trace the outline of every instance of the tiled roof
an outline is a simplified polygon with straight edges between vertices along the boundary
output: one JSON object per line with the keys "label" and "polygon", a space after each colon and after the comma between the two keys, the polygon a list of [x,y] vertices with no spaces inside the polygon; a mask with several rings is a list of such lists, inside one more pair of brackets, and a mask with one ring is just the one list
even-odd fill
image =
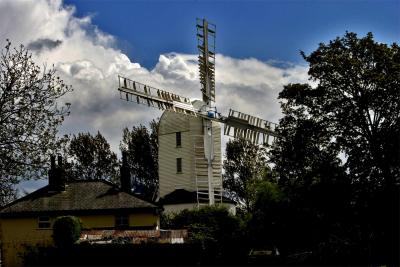
{"label": "tiled roof", "polygon": [[124,192],[111,183],[100,180],[83,180],[79,181],[71,181],[66,184],[65,191],[51,191],[48,185],[30,194],[7,205],[0,210],[0,216],[11,215],[15,215],[29,213],[71,211],[77,212],[82,211],[95,211],[134,209],[157,209],[158,206],[138,198],[132,194]]}

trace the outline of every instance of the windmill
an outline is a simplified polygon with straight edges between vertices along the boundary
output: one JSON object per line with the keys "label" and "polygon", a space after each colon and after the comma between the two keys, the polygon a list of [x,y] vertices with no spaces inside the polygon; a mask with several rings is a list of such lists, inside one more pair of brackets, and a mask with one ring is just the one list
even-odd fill
{"label": "windmill", "polygon": [[[197,19],[196,24],[199,55],[199,73],[202,96],[202,100],[191,100],[187,97],[181,96],[174,93],[149,86],[118,75],[120,97],[127,101],[131,101],[157,108],[164,111],[160,120],[159,141],[159,153],[160,195],[163,196],[180,187],[176,184],[182,184],[182,188],[188,188],[195,192],[197,205],[211,205],[222,201],[223,196],[221,169],[220,140],[221,136],[219,124],[224,124],[224,134],[236,138],[244,138],[256,144],[269,142],[276,137],[275,128],[276,124],[248,114],[230,109],[227,116],[222,115],[216,110],[215,75],[215,46],[216,26],[203,19]],[[187,158],[190,177],[182,176],[182,156],[178,156],[183,154]],[[172,160],[176,158],[177,172],[172,171]],[[184,150],[182,147],[181,140],[183,134],[187,140]],[[176,147],[172,146],[174,134],[176,138]]]}

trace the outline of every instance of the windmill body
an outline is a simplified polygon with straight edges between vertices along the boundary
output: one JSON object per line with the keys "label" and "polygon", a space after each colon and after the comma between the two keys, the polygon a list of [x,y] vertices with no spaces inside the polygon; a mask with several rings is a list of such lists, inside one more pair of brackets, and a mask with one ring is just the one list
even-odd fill
{"label": "windmill body", "polygon": [[[211,179],[209,179],[209,174],[208,161],[205,155],[204,134],[208,134],[205,130],[206,125],[201,117],[189,116],[174,112],[164,111],[160,119],[159,132],[158,131],[159,145],[159,196],[169,202],[163,205],[166,211],[177,211],[184,208],[191,208],[203,205],[209,205],[210,201],[209,195],[209,182],[212,183],[214,202],[218,203],[222,203],[222,189],[221,130],[220,123],[216,122],[211,122],[212,126],[212,141],[214,149],[211,170],[212,170]],[[186,196],[171,201],[170,197],[174,195],[174,192],[185,192]]]}
{"label": "windmill body", "polygon": [[[221,131],[220,124],[224,124],[224,134],[238,138],[244,138],[254,143],[269,143],[275,135],[275,124],[254,116],[230,109],[228,116],[224,116],[216,112],[215,103],[215,40],[216,26],[204,20],[197,19],[197,32],[199,55],[199,72],[202,96],[202,101],[198,100],[192,101],[188,98],[171,92],[159,89],[119,76],[119,88],[121,99],[134,102],[165,110],[160,120],[159,137],[159,181],[160,185],[159,196],[165,200],[169,199],[181,208],[189,208],[193,206],[210,205],[224,202],[222,183],[221,146]],[[178,202],[174,197],[181,198],[182,196],[187,200]]]}

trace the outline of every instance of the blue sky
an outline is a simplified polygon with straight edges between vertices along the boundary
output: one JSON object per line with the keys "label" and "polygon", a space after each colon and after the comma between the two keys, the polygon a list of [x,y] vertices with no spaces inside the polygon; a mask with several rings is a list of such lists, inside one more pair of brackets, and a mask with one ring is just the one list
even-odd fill
{"label": "blue sky", "polygon": [[377,40],[385,43],[400,42],[400,1],[390,1],[386,0],[376,1],[322,1],[301,0],[283,1],[172,1],[85,0],[68,0],[64,3],[76,6],[77,16],[91,15],[93,23],[104,31],[112,34],[118,38],[118,46],[133,60],[149,68],[153,67],[156,63],[160,54],[173,51],[183,53],[197,53],[195,43],[194,26],[196,17],[206,18],[217,25],[217,52],[238,58],[254,57],[264,61],[268,60],[287,61],[295,63],[303,62],[298,50],[309,52],[314,50],[319,42],[325,42],[343,34],[347,31],[353,31],[361,35],[371,31]]}

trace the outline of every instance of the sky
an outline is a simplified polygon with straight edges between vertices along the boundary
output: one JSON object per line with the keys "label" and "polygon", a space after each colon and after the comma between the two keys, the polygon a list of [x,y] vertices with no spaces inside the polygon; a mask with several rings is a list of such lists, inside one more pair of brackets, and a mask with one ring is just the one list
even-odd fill
{"label": "sky", "polygon": [[220,53],[238,58],[246,58],[253,57],[263,61],[274,60],[301,63],[302,59],[299,54],[299,49],[309,52],[316,48],[317,44],[322,41],[327,41],[337,36],[343,35],[346,30],[356,32],[363,35],[370,31],[383,41],[392,42],[399,39],[400,18],[400,1],[353,1],[349,0],[337,1],[302,1],[298,0],[286,1],[145,1],[121,1],[69,0],[64,3],[77,5],[77,16],[92,15],[94,24],[106,32],[111,33],[120,40],[120,48],[133,60],[148,68],[152,68],[157,62],[160,54],[167,53],[171,51],[192,54],[197,53],[195,42],[194,30],[195,18],[206,18],[217,25],[217,49]]}
{"label": "sky", "polygon": [[[307,66],[298,51],[309,53],[316,49],[320,42],[327,42],[350,31],[362,36],[369,32],[373,33],[376,41],[390,44],[400,41],[400,0],[392,1],[385,0],[375,1],[350,0],[344,1],[319,0],[261,1],[220,1],[92,0],[31,0],[0,0],[0,46],[4,48],[7,37],[15,47],[22,43],[30,49],[38,65],[54,66],[64,81],[75,89],[59,103],[71,102],[71,115],[67,117],[60,130],[60,135],[87,132],[94,134],[100,131],[106,138],[114,151],[118,153],[123,128],[141,124],[148,125],[149,121],[160,116],[161,111],[119,100],[117,75],[195,99],[201,97],[198,78],[195,18],[205,18],[216,25],[216,106],[223,115],[231,108],[275,122],[281,117],[278,95],[286,83],[308,82]],[[20,188],[29,192],[46,183],[46,180],[22,183]]]}

